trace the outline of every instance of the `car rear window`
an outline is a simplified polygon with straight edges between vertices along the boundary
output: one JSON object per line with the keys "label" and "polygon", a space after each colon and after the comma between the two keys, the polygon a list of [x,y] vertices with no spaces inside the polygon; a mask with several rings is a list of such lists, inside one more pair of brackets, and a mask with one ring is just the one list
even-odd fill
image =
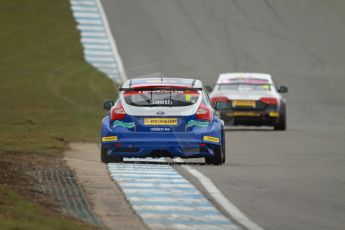
{"label": "car rear window", "polygon": [[152,107],[156,106],[163,107],[186,106],[189,106],[195,104],[200,96],[200,93],[197,91],[186,91],[164,90],[154,90],[152,91],[143,91],[123,92],[123,96],[125,101],[128,105],[137,106],[145,106]]}

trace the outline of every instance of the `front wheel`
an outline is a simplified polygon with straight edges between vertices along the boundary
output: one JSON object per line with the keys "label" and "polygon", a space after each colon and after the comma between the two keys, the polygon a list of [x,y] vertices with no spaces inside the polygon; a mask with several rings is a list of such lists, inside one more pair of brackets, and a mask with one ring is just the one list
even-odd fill
{"label": "front wheel", "polygon": [[116,163],[123,162],[123,157],[118,157],[120,156],[115,157],[111,157],[107,155],[107,151],[102,145],[101,148],[101,162],[106,163]]}

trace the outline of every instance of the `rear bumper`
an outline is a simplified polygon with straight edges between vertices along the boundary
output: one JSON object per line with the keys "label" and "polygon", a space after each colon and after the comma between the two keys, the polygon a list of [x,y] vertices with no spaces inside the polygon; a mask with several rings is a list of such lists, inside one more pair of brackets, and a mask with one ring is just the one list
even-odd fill
{"label": "rear bumper", "polygon": [[209,157],[214,155],[213,147],[209,145],[201,148],[198,144],[180,144],[158,145],[147,145],[141,142],[137,142],[136,144],[124,144],[120,147],[105,145],[104,146],[107,150],[108,156],[135,157],[144,157],[142,158],[149,157],[168,157],[175,158],[173,157],[190,158]]}
{"label": "rear bumper", "polygon": [[130,131],[123,127],[112,129],[103,125],[102,130],[102,146],[106,149],[108,156],[137,157],[176,157],[187,158],[210,157],[214,155],[214,149],[221,144],[221,126],[216,125],[213,127],[191,132],[138,132]]}
{"label": "rear bumper", "polygon": [[280,120],[282,115],[277,111],[269,111],[263,110],[265,111],[260,110],[252,111],[234,110],[230,110],[232,111],[223,111],[220,113],[220,117],[224,120],[225,124],[230,125],[243,125],[264,126],[273,126],[279,122]]}

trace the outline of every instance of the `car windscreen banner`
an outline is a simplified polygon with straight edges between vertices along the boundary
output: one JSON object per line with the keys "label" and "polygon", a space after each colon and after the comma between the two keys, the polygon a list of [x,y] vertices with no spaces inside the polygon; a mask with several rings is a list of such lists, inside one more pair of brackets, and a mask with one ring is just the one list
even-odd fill
{"label": "car windscreen banner", "polygon": [[221,83],[219,84],[269,84],[269,81],[265,79],[249,78],[233,78],[229,79],[223,79]]}
{"label": "car windscreen banner", "polygon": [[131,90],[122,92],[124,100],[128,105],[137,106],[150,106],[148,107],[157,106],[189,106],[195,104],[198,100],[201,94],[197,90],[163,89],[142,89],[134,91]]}

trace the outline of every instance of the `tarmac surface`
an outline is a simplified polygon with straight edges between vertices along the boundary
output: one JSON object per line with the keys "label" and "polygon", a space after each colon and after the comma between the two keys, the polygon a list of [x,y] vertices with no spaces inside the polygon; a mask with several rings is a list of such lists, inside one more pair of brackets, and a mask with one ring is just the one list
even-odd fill
{"label": "tarmac surface", "polygon": [[226,132],[227,162],[224,166],[216,167],[196,166],[196,168],[210,178],[223,194],[252,220],[265,229],[269,230],[332,229],[345,229],[345,79],[345,2],[341,0],[324,1],[320,0],[240,0],[125,0],[102,0],[111,28],[129,77],[145,72],[154,72],[144,68],[133,70],[132,68],[159,62],[163,59],[165,72],[170,75],[194,77],[199,78],[208,84],[212,84],[221,72],[264,72],[272,74],[277,83],[288,86],[290,91],[286,96],[288,100],[287,107],[288,129],[284,132],[274,131],[270,128],[243,127],[231,128]]}

